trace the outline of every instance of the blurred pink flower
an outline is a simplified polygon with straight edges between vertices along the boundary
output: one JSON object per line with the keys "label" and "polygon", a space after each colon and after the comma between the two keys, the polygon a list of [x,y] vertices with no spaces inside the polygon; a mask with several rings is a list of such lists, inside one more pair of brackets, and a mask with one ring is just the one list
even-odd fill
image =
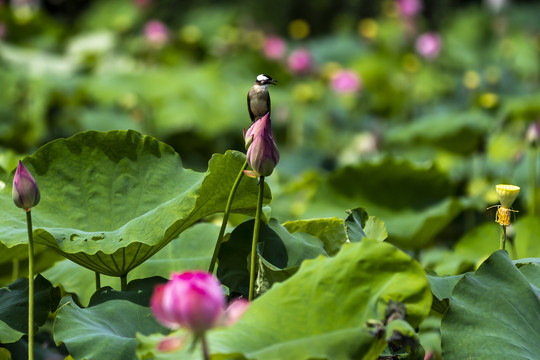
{"label": "blurred pink flower", "polygon": [[442,46],[442,42],[441,38],[439,34],[435,32],[429,32],[421,35],[416,39],[416,50],[420,55],[426,59],[430,60],[434,59],[438,56]]}
{"label": "blurred pink flower", "polygon": [[265,39],[263,50],[264,55],[269,59],[275,59],[273,60],[281,59],[284,57],[286,50],[286,43],[281,37],[275,36],[270,36]]}
{"label": "blurred pink flower", "polygon": [[151,307],[152,311],[158,320],[164,325],[172,329],[176,329],[181,327],[185,327],[197,336],[212,328],[217,325],[223,315],[225,303],[224,293],[221,288],[220,282],[212,274],[202,271],[190,271],[181,273],[172,273],[170,281],[166,284],[157,286],[151,300]]}
{"label": "blurred pink flower", "polygon": [[422,10],[423,6],[421,0],[397,0],[397,5],[399,13],[404,17],[413,17],[419,13]]}
{"label": "blurred pink flower", "polygon": [[361,87],[361,79],[358,73],[352,70],[337,70],[332,76],[330,80],[331,87],[335,92],[343,94],[348,93],[353,93],[359,91]]}
{"label": "blurred pink flower", "polygon": [[146,23],[144,30],[144,33],[147,41],[151,44],[159,47],[164,45],[168,41],[169,37],[169,32],[167,28],[161,21],[157,20],[151,20]]}
{"label": "blurred pink flower", "polygon": [[312,66],[312,56],[310,51],[306,49],[297,49],[290,54],[288,58],[288,64],[289,70],[295,73],[301,73],[306,72],[310,70]]}
{"label": "blurred pink flower", "polygon": [[152,1],[153,0],[132,0],[135,5],[139,8],[141,9],[145,9],[149,7]]}
{"label": "blurred pink flower", "polygon": [[536,146],[537,143],[540,136],[540,120],[537,120],[529,125],[529,126],[526,133],[526,139],[531,145]]}

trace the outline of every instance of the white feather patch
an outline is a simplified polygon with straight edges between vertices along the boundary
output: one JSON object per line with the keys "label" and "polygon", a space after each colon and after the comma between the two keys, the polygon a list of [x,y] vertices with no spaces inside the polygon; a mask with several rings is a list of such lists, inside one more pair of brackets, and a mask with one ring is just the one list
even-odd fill
{"label": "white feather patch", "polygon": [[262,74],[261,74],[257,76],[256,80],[259,81],[264,81],[269,79],[266,75]]}

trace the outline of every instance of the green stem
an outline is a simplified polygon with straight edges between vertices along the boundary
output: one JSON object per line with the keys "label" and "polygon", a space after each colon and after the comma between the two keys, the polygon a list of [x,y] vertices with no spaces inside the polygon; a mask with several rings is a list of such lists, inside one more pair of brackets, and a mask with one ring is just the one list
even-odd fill
{"label": "green stem", "polygon": [[12,262],[12,281],[10,282],[13,282],[18,279],[19,275],[19,259],[14,259]]}
{"label": "green stem", "polygon": [[121,284],[121,291],[125,291],[127,287],[127,274],[120,276]]}
{"label": "green stem", "polygon": [[532,216],[536,215],[535,214],[536,198],[536,154],[536,146],[532,145],[530,149],[529,164],[529,183],[530,199],[529,210]]}
{"label": "green stem", "polygon": [[201,341],[203,357],[204,360],[209,360],[210,358],[210,356],[208,346],[206,339],[206,335],[204,333],[201,337]]}
{"label": "green stem", "polygon": [[260,222],[262,211],[263,198],[264,190],[264,176],[260,176],[259,184],[259,188],[256,212],[253,234],[252,246],[251,251],[250,274],[249,299],[249,301],[252,301],[254,297],[254,289],[256,274],[257,246],[259,236]]}
{"label": "green stem", "polygon": [[243,175],[243,171],[247,168],[248,164],[247,159],[238,174],[229,194],[224,213],[224,215],[217,241],[211,261],[209,268],[209,272],[213,274],[217,260],[217,259],[227,225],[231,207],[232,207],[232,202],[236,191],[239,185]]}
{"label": "green stem", "polygon": [[33,350],[34,346],[34,330],[33,326],[34,314],[34,283],[33,279],[34,267],[34,259],[33,240],[32,223],[31,212],[29,208],[26,212],[28,235],[28,255],[29,259],[28,270],[29,298],[28,313],[28,360],[34,360],[34,354]]}
{"label": "green stem", "polygon": [[506,226],[502,225],[504,226],[501,226],[502,230],[500,244],[501,249],[505,250],[506,240]]}
{"label": "green stem", "polygon": [[100,290],[101,286],[100,277],[100,273],[96,271],[95,274],[96,291]]}

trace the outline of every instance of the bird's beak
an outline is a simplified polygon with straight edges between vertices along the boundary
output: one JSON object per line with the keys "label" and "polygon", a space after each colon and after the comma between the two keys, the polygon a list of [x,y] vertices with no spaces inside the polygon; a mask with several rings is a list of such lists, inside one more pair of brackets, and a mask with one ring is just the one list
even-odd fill
{"label": "bird's beak", "polygon": [[271,79],[273,80],[269,80],[269,83],[273,85],[276,85],[277,80]]}

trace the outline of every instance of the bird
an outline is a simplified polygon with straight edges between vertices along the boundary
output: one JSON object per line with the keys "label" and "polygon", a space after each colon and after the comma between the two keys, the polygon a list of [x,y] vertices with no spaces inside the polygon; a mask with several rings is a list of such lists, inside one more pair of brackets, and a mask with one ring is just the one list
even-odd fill
{"label": "bird", "polygon": [[276,80],[272,79],[269,75],[261,74],[256,77],[256,81],[249,91],[247,95],[247,102],[249,114],[252,122],[254,122],[263,117],[267,113],[271,112],[271,105],[270,96],[267,88],[270,84],[275,85]]}

